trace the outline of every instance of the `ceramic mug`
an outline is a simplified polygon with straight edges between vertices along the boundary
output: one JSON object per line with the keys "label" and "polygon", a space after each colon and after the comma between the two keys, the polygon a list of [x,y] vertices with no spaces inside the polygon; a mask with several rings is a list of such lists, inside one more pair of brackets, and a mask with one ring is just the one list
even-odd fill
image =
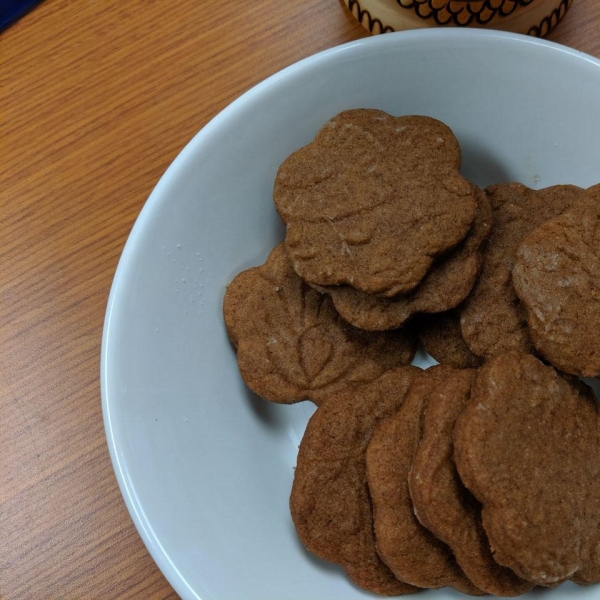
{"label": "ceramic mug", "polygon": [[382,33],[392,31],[435,26],[486,27],[543,37],[562,19],[573,0],[344,0],[346,5],[357,20],[372,33]]}

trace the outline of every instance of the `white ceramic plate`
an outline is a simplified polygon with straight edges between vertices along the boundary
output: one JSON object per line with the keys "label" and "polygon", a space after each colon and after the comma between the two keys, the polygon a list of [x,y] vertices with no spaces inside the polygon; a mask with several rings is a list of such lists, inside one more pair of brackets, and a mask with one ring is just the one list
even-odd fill
{"label": "white ceramic plate", "polygon": [[[109,300],[104,333],[101,371],[103,407],[108,443],[119,484],[135,525],[161,570],[183,598],[209,600],[349,600],[369,597],[349,583],[340,570],[307,554],[297,541],[287,506],[297,448],[313,405],[274,406],[253,396],[242,383],[220,313],[225,286],[239,270],[261,263],[284,234],[270,198],[276,169],[289,153],[309,142],[320,126],[342,109],[373,106],[395,114],[425,114],[441,119],[455,131],[464,151],[464,174],[479,184],[515,180],[537,187],[569,182],[585,187],[600,181],[600,60],[540,40],[495,32],[452,30],[430,30],[384,35],[334,48],[290,67],[252,89],[210,122],[177,157],[149,198],[134,227],[119,264]],[[584,589],[568,585],[543,595],[548,600],[572,594],[579,599],[600,597],[600,586]],[[453,598],[452,591],[427,592],[426,598]]]}

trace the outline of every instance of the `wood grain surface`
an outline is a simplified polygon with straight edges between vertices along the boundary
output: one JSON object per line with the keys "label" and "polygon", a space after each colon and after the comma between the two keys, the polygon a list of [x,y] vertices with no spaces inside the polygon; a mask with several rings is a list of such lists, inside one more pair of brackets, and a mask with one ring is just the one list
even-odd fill
{"label": "wood grain surface", "polygon": [[[152,599],[177,597],[148,555],[126,511],[113,474],[104,438],[99,389],[99,356],[104,313],[112,277],[131,226],[154,185],[180,150],[206,122],[244,91],[284,66],[329,47],[367,35],[337,0],[210,2],[203,0],[47,0],[0,36],[0,599]],[[576,0],[563,23],[550,35],[552,39],[600,57],[600,1]]]}

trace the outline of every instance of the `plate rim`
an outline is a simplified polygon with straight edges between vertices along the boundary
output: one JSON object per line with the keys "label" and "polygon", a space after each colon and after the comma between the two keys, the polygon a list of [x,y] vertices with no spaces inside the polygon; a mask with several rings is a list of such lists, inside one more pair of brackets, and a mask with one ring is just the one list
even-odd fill
{"label": "plate rim", "polygon": [[252,101],[281,80],[293,77],[316,64],[330,60],[332,56],[342,53],[351,53],[363,47],[391,47],[414,40],[420,42],[432,39],[444,43],[453,43],[467,39],[472,43],[476,41],[527,44],[543,47],[550,51],[569,55],[577,59],[589,62],[600,68],[600,60],[588,54],[552,41],[504,31],[481,29],[427,28],[407,31],[394,32],[363,38],[327,48],[289,65],[262,80],[244,92],[209,120],[176,155],[159,180],[144,203],[132,227],[121,252],[111,285],[103,325],[100,358],[100,386],[102,413],[106,439],[113,471],[130,517],[147,550],[163,575],[179,596],[186,600],[209,600],[199,596],[182,575],[165,550],[144,513],[144,508],[128,475],[128,468],[121,456],[112,418],[112,410],[117,401],[111,399],[108,392],[111,375],[108,369],[108,359],[112,336],[112,319],[114,311],[120,300],[120,290],[126,282],[127,267],[134,259],[136,249],[146,229],[146,223],[164,201],[163,191],[178,174],[179,170],[215,130],[242,106]]}

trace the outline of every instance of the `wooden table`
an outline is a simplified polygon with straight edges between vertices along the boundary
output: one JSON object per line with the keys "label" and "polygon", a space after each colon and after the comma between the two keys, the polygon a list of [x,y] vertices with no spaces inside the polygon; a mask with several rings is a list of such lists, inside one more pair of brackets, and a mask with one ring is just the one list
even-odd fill
{"label": "wooden table", "polygon": [[[205,123],[241,93],[279,69],[315,52],[367,35],[337,0],[208,2],[203,0],[48,0],[0,36],[0,473],[0,600],[72,599],[177,598],[145,549],[124,507],[110,463],[103,430],[99,389],[99,356],[104,313],[112,277],[130,228],[154,185],[180,150]],[[600,3],[595,0],[578,0],[550,38],[600,57]]]}

